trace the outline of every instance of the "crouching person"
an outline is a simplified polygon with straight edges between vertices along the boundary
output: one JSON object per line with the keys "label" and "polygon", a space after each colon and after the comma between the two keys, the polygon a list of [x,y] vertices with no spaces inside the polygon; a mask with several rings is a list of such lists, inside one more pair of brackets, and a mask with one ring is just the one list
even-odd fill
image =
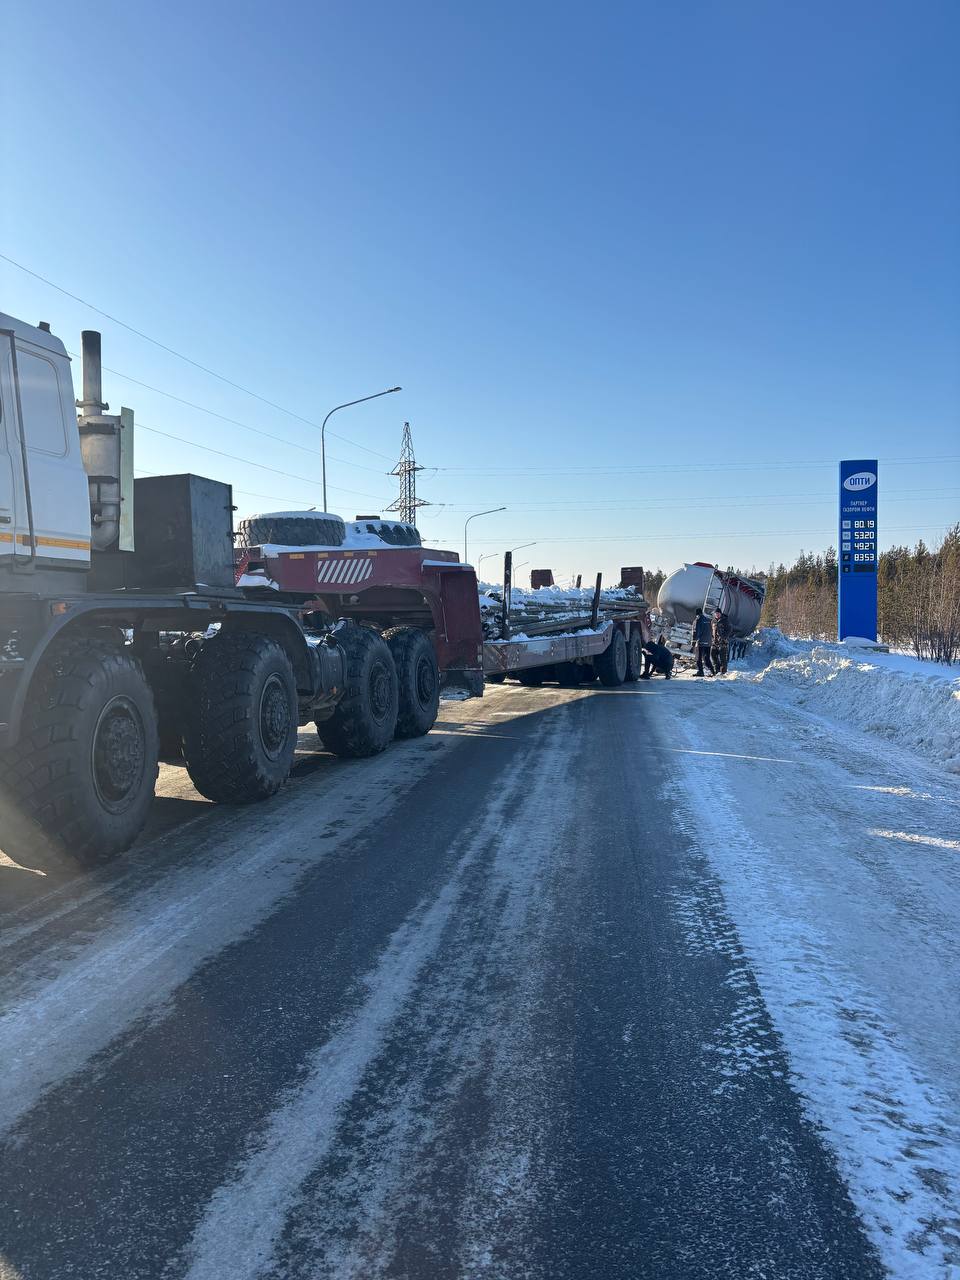
{"label": "crouching person", "polygon": [[674,661],[674,655],[666,645],[664,641],[664,636],[660,635],[655,643],[649,641],[643,645],[644,657],[644,669],[640,678],[649,679],[655,674],[661,674],[667,679],[671,678]]}

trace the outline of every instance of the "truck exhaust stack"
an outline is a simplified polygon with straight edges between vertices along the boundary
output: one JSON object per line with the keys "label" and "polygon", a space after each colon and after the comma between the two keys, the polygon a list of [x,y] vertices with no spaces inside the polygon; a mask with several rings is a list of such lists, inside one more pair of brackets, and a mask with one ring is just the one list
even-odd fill
{"label": "truck exhaust stack", "polygon": [[82,332],[82,363],[83,399],[78,405],[82,417],[100,416],[109,408],[102,400],[101,335],[98,331],[87,330]]}
{"label": "truck exhaust stack", "polygon": [[87,330],[82,333],[83,400],[77,402],[79,413],[78,422],[83,463],[88,478],[91,516],[91,549],[97,552],[133,549],[133,431],[132,417],[126,409],[118,416],[105,413],[109,406],[102,399],[101,336],[99,332]]}

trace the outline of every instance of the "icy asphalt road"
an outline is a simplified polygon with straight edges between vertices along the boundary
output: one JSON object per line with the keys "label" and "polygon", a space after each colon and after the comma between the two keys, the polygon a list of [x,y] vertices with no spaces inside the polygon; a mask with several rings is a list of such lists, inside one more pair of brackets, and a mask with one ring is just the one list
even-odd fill
{"label": "icy asphalt road", "polygon": [[107,870],[58,884],[0,864],[0,1054],[0,1274],[1,1280],[374,1277],[572,1280],[823,1277],[960,1275],[957,992],[960,973],[960,796],[954,779],[905,763],[859,735],[847,738],[743,682],[656,682],[616,691],[494,688],[483,701],[446,704],[436,733],[360,764],[304,754],[295,780],[273,804],[228,813],[198,801],[178,770],[166,770],[151,830],[137,851]]}

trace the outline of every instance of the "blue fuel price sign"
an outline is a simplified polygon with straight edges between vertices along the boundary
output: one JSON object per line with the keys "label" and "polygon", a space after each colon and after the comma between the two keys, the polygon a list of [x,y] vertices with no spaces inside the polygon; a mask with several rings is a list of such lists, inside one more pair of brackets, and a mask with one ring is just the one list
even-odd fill
{"label": "blue fuel price sign", "polygon": [[877,637],[877,590],[878,544],[877,510],[878,468],[875,460],[841,460],[839,470],[838,614],[838,637],[842,640],[848,636],[856,636],[875,641]]}

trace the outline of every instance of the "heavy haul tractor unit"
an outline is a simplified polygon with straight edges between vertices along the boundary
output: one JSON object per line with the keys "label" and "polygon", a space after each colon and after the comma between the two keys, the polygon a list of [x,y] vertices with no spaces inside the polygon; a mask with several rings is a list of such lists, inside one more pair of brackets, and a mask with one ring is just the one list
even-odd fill
{"label": "heavy haul tractor unit", "polygon": [[423,549],[412,526],[369,521],[363,529],[328,515],[291,513],[240,522],[240,547],[235,549],[231,486],[190,474],[133,478],[133,413],[110,415],[101,395],[100,334],[83,334],[83,399],[75,402],[69,356],[47,326],[34,327],[0,313],[0,849],[35,862],[49,848],[83,865],[106,859],[128,847],[143,828],[162,757],[182,761],[198,791],[211,800],[239,805],[270,797],[284,784],[293,763],[299,726],[314,723],[320,748],[356,758],[381,752],[393,738],[427,733],[436,719],[440,683],[447,678],[482,691],[482,642],[475,574],[449,553]]}

